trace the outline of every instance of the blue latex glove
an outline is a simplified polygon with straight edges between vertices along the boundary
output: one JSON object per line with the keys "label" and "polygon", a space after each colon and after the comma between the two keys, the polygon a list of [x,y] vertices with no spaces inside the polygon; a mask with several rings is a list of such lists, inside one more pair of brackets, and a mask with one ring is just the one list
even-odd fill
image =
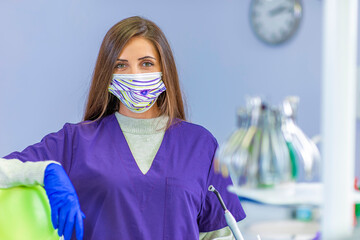
{"label": "blue latex glove", "polygon": [[49,200],[51,208],[51,216],[52,222],[54,229],[58,229],[58,235],[60,236],[64,235],[65,240],[70,240],[73,230],[75,224],[76,236],[77,240],[82,240],[83,236],[83,219],[85,216],[81,211],[78,198],[74,188],[70,180],[62,166],[58,164],[51,163],[47,166],[45,170],[44,183],[45,190]]}

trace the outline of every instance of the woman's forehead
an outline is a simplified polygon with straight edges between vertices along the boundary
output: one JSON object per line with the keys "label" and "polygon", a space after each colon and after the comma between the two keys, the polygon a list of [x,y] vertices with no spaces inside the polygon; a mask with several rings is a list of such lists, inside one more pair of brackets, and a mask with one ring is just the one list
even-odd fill
{"label": "woman's forehead", "polygon": [[118,57],[118,59],[124,59],[128,60],[133,59],[137,59],[146,56],[150,56],[156,58],[158,61],[158,52],[156,48],[153,43],[149,40],[143,37],[132,37],[126,44],[120,53]]}

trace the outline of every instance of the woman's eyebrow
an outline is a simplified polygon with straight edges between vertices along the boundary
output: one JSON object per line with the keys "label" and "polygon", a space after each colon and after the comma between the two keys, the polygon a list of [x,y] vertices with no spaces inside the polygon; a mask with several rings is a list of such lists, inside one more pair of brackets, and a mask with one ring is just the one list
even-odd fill
{"label": "woman's eyebrow", "polygon": [[155,60],[157,59],[151,56],[143,56],[145,57],[138,58],[138,60],[142,60],[146,58],[151,58]]}
{"label": "woman's eyebrow", "polygon": [[[155,60],[157,59],[151,56],[143,56],[145,57],[138,58],[138,60],[142,60],[148,58],[150,58]],[[124,59],[117,59],[117,61],[121,61],[128,62],[128,60]]]}

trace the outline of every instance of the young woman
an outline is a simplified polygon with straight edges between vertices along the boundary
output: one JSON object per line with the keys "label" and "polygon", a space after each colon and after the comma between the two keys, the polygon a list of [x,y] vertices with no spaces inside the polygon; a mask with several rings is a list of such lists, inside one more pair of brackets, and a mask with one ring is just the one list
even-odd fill
{"label": "young woman", "polygon": [[44,184],[51,208],[53,228],[58,228],[59,236],[64,235],[65,239],[81,239],[92,240],[107,239],[208,239],[232,239],[231,233],[226,223],[221,206],[215,195],[207,190],[210,184],[220,191],[225,202],[237,221],[243,220],[245,214],[237,197],[227,192],[226,187],[232,183],[230,179],[214,173],[213,159],[217,146],[217,140],[204,128],[186,121],[183,102],[176,67],[171,49],[163,33],[152,21],[139,17],[130,17],[119,22],[108,31],[101,46],[95,68],[83,122],[76,124],[67,124],[59,131],[45,136],[41,142],[28,147],[21,152],[12,153],[0,160],[0,187],[10,187],[22,184]]}

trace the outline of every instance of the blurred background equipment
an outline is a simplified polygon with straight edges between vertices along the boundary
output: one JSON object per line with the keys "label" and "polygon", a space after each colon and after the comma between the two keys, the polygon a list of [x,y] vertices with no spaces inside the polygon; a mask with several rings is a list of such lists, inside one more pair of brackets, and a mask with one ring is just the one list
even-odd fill
{"label": "blurred background equipment", "polygon": [[296,97],[287,97],[280,106],[276,107],[271,105],[258,97],[247,98],[247,103],[245,108],[240,108],[238,112],[238,128],[229,138],[226,142],[219,147],[216,156],[221,166],[227,166],[221,168],[224,176],[227,168],[235,186],[254,188],[270,188],[280,184],[295,182],[312,182],[320,180],[320,154],[318,149],[314,143],[303,132],[296,124],[296,115],[299,99]]}
{"label": "blurred background equipment", "polygon": [[[319,235],[320,227],[320,207],[329,199],[324,199],[324,185],[321,181],[322,165],[319,151],[316,145],[299,127],[296,122],[299,98],[295,96],[289,96],[284,99],[280,105],[274,106],[259,97],[249,97],[246,102],[246,106],[239,108],[237,113],[238,127],[223,144],[221,144],[216,153],[215,162],[223,176],[230,175],[235,186],[229,186],[229,191],[238,195],[241,200],[249,200],[261,205],[270,206],[286,207],[291,213],[286,220],[282,219],[278,221],[259,221],[242,227],[250,236],[259,233],[262,239],[288,239],[291,234],[304,237],[303,239],[313,239]],[[353,191],[352,203],[360,203],[360,195],[358,191]],[[317,143],[321,137],[316,135]],[[286,232],[284,226],[288,226]]]}

